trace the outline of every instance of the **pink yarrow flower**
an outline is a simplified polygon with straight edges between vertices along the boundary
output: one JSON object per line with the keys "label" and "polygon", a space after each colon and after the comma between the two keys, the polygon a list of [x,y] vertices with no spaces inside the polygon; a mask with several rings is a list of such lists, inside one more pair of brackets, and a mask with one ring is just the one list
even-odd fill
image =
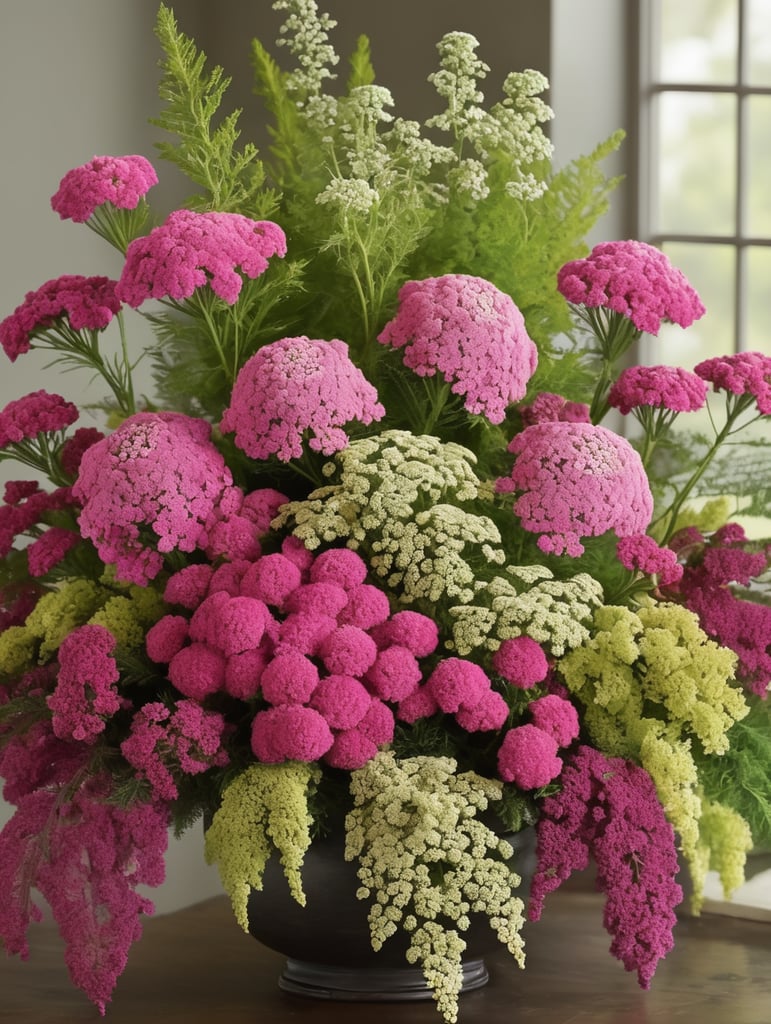
{"label": "pink yarrow flower", "polygon": [[694,369],[695,374],[703,380],[711,383],[716,390],[721,390],[736,395],[752,395],[756,399],[758,411],[765,415],[771,415],[771,357],[760,352],[750,351],[712,358],[699,363]]}
{"label": "pink yarrow flower", "polygon": [[61,180],[57,191],[51,199],[51,207],[64,219],[69,219],[79,223],[87,221],[97,207],[107,202],[120,209],[135,209],[141,199],[158,180],[156,172],[147,159],[139,155],[129,155],[124,157],[96,156],[85,164],[67,172]]}
{"label": "pink yarrow flower", "polygon": [[243,282],[239,269],[248,278],[257,278],[267,269],[269,258],[286,254],[286,238],[280,227],[271,221],[256,221],[236,213],[178,210],[170,213],[165,222],[147,235],[136,239],[129,245],[122,274],[116,290],[121,300],[136,308],[149,298],[168,298],[178,301],[190,298],[198,287],[209,285],[216,295],[231,305],[237,301]]}
{"label": "pink yarrow flower", "polygon": [[591,308],[602,307],[628,318],[638,330],[657,335],[663,320],[687,327],[704,314],[705,309],[699,297],[682,272],[673,266],[666,255],[656,248],[638,240],[604,242],[595,246],[587,257],[566,263],[558,272],[558,290],[570,303]]}
{"label": "pink yarrow flower", "polygon": [[511,729],[505,734],[497,755],[499,776],[505,781],[514,783],[518,788],[525,790],[542,788],[558,776],[562,769],[562,760],[557,755],[558,743],[554,736],[532,724],[526,724]]}
{"label": "pink yarrow flower", "polygon": [[232,393],[230,406],[225,411],[220,426],[223,433],[235,433],[235,444],[254,459],[267,459],[273,454],[283,461],[301,457],[306,432],[310,434],[308,446],[328,456],[348,446],[349,439],[342,427],[353,420],[366,424],[380,419],[386,414],[374,388],[350,359],[347,344],[336,339],[329,341],[313,340],[303,336],[282,339],[264,346],[250,358],[238,374]]}
{"label": "pink yarrow flower", "polygon": [[[83,506],[80,521],[80,532],[94,542],[103,561],[115,564],[118,578],[142,584],[156,576],[162,567],[162,554],[173,550],[194,551],[202,536],[202,528],[226,489],[232,485],[232,477],[219,450],[210,442],[210,425],[204,421],[175,413],[140,413],[126,419],[117,430],[85,451],[73,493]],[[140,527],[150,528],[157,539],[150,547],[141,539]]]}
{"label": "pink yarrow flower", "polygon": [[512,440],[508,448],[516,457],[509,477],[497,480],[498,492],[519,492],[513,508],[524,528],[539,535],[538,546],[545,552],[578,556],[585,551],[580,538],[600,535],[611,529],[620,537],[644,532],[651,520],[654,499],[639,455],[625,439],[603,427],[585,423],[546,422],[527,427]]}
{"label": "pink yarrow flower", "polygon": [[438,371],[451,386],[452,393],[465,396],[464,406],[469,412],[485,416],[493,423],[502,423],[508,405],[521,399],[537,364],[537,349],[527,333],[522,314],[510,297],[482,278],[460,274],[406,282],[399,291],[399,311],[378,336],[379,342],[404,351],[404,364],[420,376],[434,376]]}
{"label": "pink yarrow flower", "polygon": [[624,567],[632,571],[638,571],[657,576],[661,585],[670,585],[680,580],[683,575],[683,567],[678,561],[676,552],[669,548],[661,548],[651,536],[640,534],[621,538],[617,545],[617,556]]}
{"label": "pink yarrow flower", "polygon": [[74,331],[85,329],[95,331],[104,329],[123,308],[115,292],[117,281],[101,276],[64,275],[47,282],[36,290],[27,293],[23,303],[0,323],[0,343],[11,362],[31,349],[33,338],[55,328],[58,321],[66,321],[66,325]]}
{"label": "pink yarrow flower", "polygon": [[53,526],[48,529],[28,546],[27,551],[29,572],[32,577],[40,577],[45,575],[55,566],[61,562],[69,550],[78,544],[82,538],[75,531]]}
{"label": "pink yarrow flower", "polygon": [[115,685],[120,678],[112,653],[116,640],[110,631],[100,625],[84,625],[72,631],[60,645],[58,654],[59,668],[55,692],[46,700],[53,715],[52,721],[54,733],[61,739],[71,739],[91,744],[105,728],[105,721],[120,709],[121,703]]}
{"label": "pink yarrow flower", "polygon": [[569,401],[559,394],[543,392],[538,394],[530,404],[520,406],[519,411],[523,422],[526,426],[542,422],[555,421],[578,422],[590,422],[590,407],[584,403]]}
{"label": "pink yarrow flower", "polygon": [[700,410],[706,402],[707,388],[705,382],[695,374],[682,368],[658,365],[654,366],[633,366],[622,371],[610,390],[608,397],[609,404],[626,415],[637,407],[646,406],[661,408],[676,412],[690,412]]}
{"label": "pink yarrow flower", "polygon": [[78,419],[79,413],[76,406],[59,395],[40,390],[9,402],[0,413],[0,449],[12,444],[36,438],[39,433],[52,433],[63,430]]}

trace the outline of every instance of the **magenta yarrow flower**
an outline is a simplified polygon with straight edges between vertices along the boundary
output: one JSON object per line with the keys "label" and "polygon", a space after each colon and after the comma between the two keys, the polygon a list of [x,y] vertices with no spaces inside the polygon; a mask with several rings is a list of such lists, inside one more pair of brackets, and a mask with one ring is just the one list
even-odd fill
{"label": "magenta yarrow flower", "polygon": [[696,374],[679,367],[657,365],[653,366],[633,366],[622,371],[608,393],[608,403],[625,415],[637,407],[647,406],[665,409],[675,412],[692,412],[701,409],[706,402],[707,384]]}
{"label": "magenta yarrow flower", "polygon": [[464,405],[469,412],[485,416],[493,423],[502,423],[508,405],[521,399],[537,364],[537,349],[528,335],[522,314],[511,298],[484,279],[462,273],[404,283],[400,290],[397,315],[384,327],[377,340],[396,349],[404,349],[403,363],[420,376],[434,376],[438,371],[451,386],[452,392],[464,396]]}
{"label": "magenta yarrow flower", "polygon": [[67,172],[61,180],[57,191],[51,199],[51,206],[62,218],[81,223],[89,219],[97,207],[107,202],[120,209],[135,209],[141,199],[158,180],[156,172],[147,159],[139,155],[130,155],[122,157],[96,156],[85,164]]}
{"label": "magenta yarrow flower", "polygon": [[0,343],[12,363],[20,355],[29,351],[34,337],[55,326],[57,320],[65,319],[72,330],[103,330],[122,307],[115,290],[118,283],[104,276],[88,277],[77,275],[65,275],[47,282],[36,290],[27,293],[23,303],[0,323]]}
{"label": "magenta yarrow flower", "polygon": [[523,422],[526,426],[542,422],[555,421],[578,422],[590,422],[590,407],[584,403],[569,401],[559,394],[543,392],[537,395],[531,403],[518,407]]}
{"label": "magenta yarrow flower", "polygon": [[[202,539],[202,528],[227,489],[232,485],[232,478],[222,455],[210,440],[210,425],[204,421],[175,413],[139,413],[125,420],[117,430],[85,451],[73,492],[83,506],[79,524],[82,535],[93,541],[104,563],[115,563],[118,578],[143,585],[161,571],[163,553],[177,550],[192,552]],[[157,538],[149,546],[141,537],[140,528],[149,528]]]}
{"label": "magenta yarrow flower", "polygon": [[254,459],[266,459],[273,455],[283,461],[301,457],[306,433],[310,435],[308,442],[310,449],[329,455],[348,446],[349,439],[342,427],[351,421],[369,424],[386,415],[374,388],[350,359],[347,344],[338,340],[313,340],[303,336],[283,339],[264,346],[248,360],[239,373],[233,388],[230,405],[225,411],[220,426],[223,433],[235,433],[235,444]]}
{"label": "magenta yarrow flower", "polygon": [[557,754],[558,744],[554,736],[532,724],[525,724],[511,729],[505,734],[497,755],[498,771],[500,778],[507,782],[513,783],[520,789],[529,790],[542,788],[555,779],[561,772],[563,762]]}
{"label": "magenta yarrow flower", "polygon": [[657,335],[664,320],[686,327],[702,316],[705,309],[698,295],[681,271],[674,267],[662,251],[644,242],[629,240],[599,243],[586,258],[567,262],[558,272],[558,290],[570,303],[591,308],[602,307],[628,318],[638,330]]}
{"label": "magenta yarrow flower", "polygon": [[10,401],[0,413],[0,449],[12,444],[35,438],[41,433],[53,433],[64,430],[78,419],[79,413],[76,406],[59,395],[40,390],[16,400]]}
{"label": "magenta yarrow flower", "polygon": [[120,709],[121,701],[115,685],[120,677],[112,653],[116,642],[112,633],[100,625],[83,625],[69,633],[61,644],[58,651],[59,669],[55,691],[46,701],[52,713],[52,723],[55,734],[60,738],[81,741],[89,744],[94,743],[105,727],[105,721]]}
{"label": "magenta yarrow flower", "polygon": [[660,584],[671,585],[681,579],[683,574],[683,567],[678,561],[677,553],[670,548],[661,548],[651,536],[645,534],[622,537],[617,544],[617,556],[622,565],[631,571],[638,571],[657,576]]}
{"label": "magenta yarrow flower", "polygon": [[269,258],[286,254],[286,238],[281,228],[271,221],[256,221],[236,213],[210,212],[200,213],[188,210],[178,210],[171,213],[163,224],[131,242],[126,253],[126,260],[116,291],[121,300],[136,308],[149,298],[168,298],[178,301],[190,298],[196,289],[208,285],[216,295],[231,305],[236,302],[243,284],[241,273],[252,279],[259,277],[267,269]]}
{"label": "magenta yarrow flower", "polygon": [[545,552],[578,556],[585,551],[580,538],[597,536],[613,529],[619,537],[643,533],[652,519],[653,501],[648,480],[639,455],[625,439],[603,427],[585,423],[547,422],[527,427],[512,440],[508,448],[516,457],[509,477],[497,480],[497,491],[518,493],[513,507],[524,528],[539,535],[538,547]]}
{"label": "magenta yarrow flower", "polygon": [[75,531],[53,526],[48,529],[27,547],[28,566],[30,575],[34,577],[40,577],[46,575],[51,569],[62,561],[69,550],[78,544],[82,538]]}
{"label": "magenta yarrow flower", "polygon": [[567,747],[579,736],[580,726],[577,710],[571,701],[565,699],[555,694],[548,694],[531,702],[527,707],[534,725],[554,738],[559,747]]}
{"label": "magenta yarrow flower", "polygon": [[510,684],[522,689],[529,689],[546,678],[549,668],[545,652],[537,642],[528,636],[523,635],[504,639],[493,656],[492,663],[494,670]]}
{"label": "magenta yarrow flower", "polygon": [[736,395],[751,395],[755,397],[759,412],[765,415],[771,415],[771,357],[760,352],[752,351],[737,353],[705,360],[695,367],[694,371],[702,380],[710,382],[716,390],[720,390]]}

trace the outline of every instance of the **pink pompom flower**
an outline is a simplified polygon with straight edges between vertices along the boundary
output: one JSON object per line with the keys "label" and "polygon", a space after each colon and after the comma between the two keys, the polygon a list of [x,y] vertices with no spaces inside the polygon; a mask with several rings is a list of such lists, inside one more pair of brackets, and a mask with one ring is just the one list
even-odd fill
{"label": "pink pompom flower", "polygon": [[336,339],[325,341],[301,336],[285,338],[264,346],[247,361],[240,371],[234,385],[229,406],[222,417],[220,428],[225,433],[235,433],[235,444],[253,459],[266,459],[273,455],[283,462],[302,457],[305,434],[311,449],[329,455],[348,446],[349,439],[342,427],[351,420],[368,425],[386,415],[375,389],[351,360],[345,343]]}
{"label": "pink pompom flower", "polygon": [[318,669],[312,660],[299,651],[288,648],[275,654],[265,666],[260,677],[260,684],[263,696],[271,704],[275,706],[286,704],[305,704],[310,701],[319,684],[320,677]]}
{"label": "pink pompom flower", "polygon": [[529,790],[542,788],[559,776],[562,769],[562,759],[557,756],[558,744],[553,736],[532,724],[525,724],[510,730],[504,737],[498,752],[498,774],[504,781],[513,783],[520,789]]}
{"label": "pink pompom flower", "polygon": [[375,660],[366,673],[365,682],[376,695],[383,700],[399,702],[403,700],[416,690],[422,680],[422,671],[415,655],[407,648],[400,645],[392,645],[379,651]]}
{"label": "pink pompom flower", "polygon": [[262,556],[250,565],[243,575],[240,587],[243,594],[255,597],[274,607],[282,607],[290,596],[301,584],[302,575],[296,564],[279,551]]}
{"label": "pink pompom flower", "polygon": [[358,677],[363,676],[374,663],[378,653],[376,644],[366,631],[351,625],[339,625],[326,636],[319,647],[318,656],[329,673],[344,673]]}
{"label": "pink pompom flower", "polygon": [[31,349],[33,338],[61,328],[77,331],[84,329],[95,331],[104,329],[121,310],[122,305],[116,294],[116,282],[103,276],[64,275],[48,281],[36,290],[27,293],[23,303],[0,323],[0,343],[11,362]]}
{"label": "pink pompom flower", "polygon": [[289,760],[311,762],[320,759],[332,746],[334,739],[333,734],[323,715],[313,708],[292,704],[287,704],[262,710],[256,714],[252,724],[251,747],[256,758],[263,763],[279,763]]}
{"label": "pink pompom flower", "polygon": [[[175,550],[192,552],[201,539],[204,525],[226,489],[232,485],[232,478],[222,455],[210,440],[210,425],[204,421],[175,413],[139,413],[126,419],[112,434],[90,447],[83,456],[79,475],[72,492],[84,507],[80,519],[81,534],[94,542],[103,561],[115,564],[118,578],[143,585],[161,570],[163,553]],[[151,547],[144,543],[139,527],[151,528],[157,539]]]}
{"label": "pink pompom flower", "polygon": [[405,647],[419,658],[427,656],[435,651],[439,642],[439,633],[437,623],[425,614],[406,609],[398,611],[386,621],[370,630],[370,634],[381,649],[393,644]]}
{"label": "pink pompom flower", "polygon": [[461,658],[446,658],[435,667],[425,685],[441,710],[451,714],[462,708],[471,708],[478,704],[490,687],[490,680],[482,668],[475,663]]}
{"label": "pink pompom flower", "polygon": [[198,287],[209,286],[216,295],[231,306],[238,299],[243,283],[239,270],[249,278],[257,278],[266,270],[270,257],[286,255],[286,238],[280,227],[271,221],[255,221],[241,214],[224,212],[197,212],[183,209],[171,212],[165,222],[147,235],[133,240],[127,249],[125,264],[115,292],[122,301],[135,308],[150,298],[180,301],[190,298]]}
{"label": "pink pompom flower", "polygon": [[369,708],[372,698],[367,689],[358,679],[346,674],[332,674],[321,679],[310,700],[310,706],[319,711],[333,730],[344,730],[354,728],[363,718]]}
{"label": "pink pompom flower", "polygon": [[510,684],[522,689],[529,689],[546,678],[549,667],[545,652],[539,644],[531,638],[525,635],[503,640],[493,656],[492,663],[494,670]]}
{"label": "pink pompom flower", "polygon": [[674,267],[662,251],[644,242],[627,240],[604,242],[596,245],[587,257],[568,262],[558,272],[557,289],[570,303],[590,308],[601,307],[628,318],[638,330],[657,335],[663,320],[687,327],[704,314],[705,309],[698,295],[681,271]]}
{"label": "pink pompom flower", "polygon": [[771,356],[755,351],[737,353],[709,359],[699,363],[694,369],[695,374],[703,380],[711,383],[716,390],[724,391],[732,395],[754,397],[759,412],[764,415],[771,415]]}
{"label": "pink pompom flower", "polygon": [[404,283],[399,292],[397,313],[378,336],[378,341],[395,349],[404,349],[404,364],[420,376],[434,376],[438,371],[451,386],[452,392],[464,396],[464,405],[469,412],[482,415],[494,423],[502,423],[508,405],[521,399],[537,364],[537,349],[527,333],[523,316],[511,298],[485,279],[463,274],[449,275]]}
{"label": "pink pompom flower", "polygon": [[140,155],[128,155],[123,157],[97,156],[85,164],[67,172],[61,180],[57,191],[51,199],[51,207],[61,218],[80,223],[87,221],[98,207],[107,202],[120,209],[135,209],[141,199],[158,180],[156,172],[148,160]]}
{"label": "pink pompom flower", "polygon": [[100,625],[83,625],[70,632],[62,642],[58,650],[59,669],[55,691],[46,699],[52,714],[52,724],[55,736],[92,744],[104,730],[106,721],[120,709],[121,701],[116,688],[119,674],[112,652],[115,647],[115,638],[110,631]]}
{"label": "pink pompom flower", "polygon": [[224,687],[226,661],[220,650],[203,642],[193,642],[183,648],[173,656],[168,669],[169,680],[183,695],[199,702]]}
{"label": "pink pompom flower", "polygon": [[571,702],[555,694],[548,694],[531,702],[528,707],[534,725],[554,738],[559,747],[567,747],[579,736],[580,727],[577,709]]}
{"label": "pink pompom flower", "polygon": [[478,703],[472,707],[459,709],[455,715],[456,722],[468,732],[491,731],[501,729],[506,722],[509,714],[509,708],[501,694],[491,689],[486,692]]}
{"label": "pink pompom flower", "polygon": [[538,547],[545,552],[578,556],[585,551],[581,539],[614,530],[619,537],[643,533],[652,519],[653,500],[647,477],[639,455],[627,440],[603,427],[587,423],[546,422],[527,427],[512,440],[508,448],[516,457],[509,477],[497,480],[498,492],[518,492],[513,509],[526,530],[539,534]]}

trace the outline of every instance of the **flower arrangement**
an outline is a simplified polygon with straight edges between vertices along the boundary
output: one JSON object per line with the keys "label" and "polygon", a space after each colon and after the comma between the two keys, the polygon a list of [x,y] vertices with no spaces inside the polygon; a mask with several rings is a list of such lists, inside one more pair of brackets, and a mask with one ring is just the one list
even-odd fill
{"label": "flower arrangement", "polygon": [[[103,1012],[151,903],[136,886],[160,884],[169,825],[181,831],[204,816],[206,858],[218,864],[238,921],[247,928],[246,900],[277,853],[293,896],[303,903],[303,859],[313,843],[344,819],[347,858],[356,864],[376,950],[401,929],[446,1021],[457,1019],[461,960],[471,915],[482,914],[521,966],[523,919],[539,919],[551,890],[594,861],[613,953],[645,988],[671,944],[681,864],[690,871],[697,910],[706,870],[717,868],[728,892],[742,881],[746,851],[771,839],[768,690],[771,677],[770,543],[748,539],[727,498],[708,500],[727,440],[736,466],[740,430],[771,412],[771,357],[753,351],[680,366],[628,366],[631,345],[666,321],[686,328],[705,312],[697,292],[661,251],[637,241],[582,243],[615,185],[599,169],[620,134],[558,173],[552,170],[543,77],[531,70],[508,75],[500,102],[485,107],[476,40],[461,32],[443,37],[432,81],[444,110],[423,125],[393,115],[389,92],[376,84],[364,37],[351,59],[348,83],[337,90],[331,20],[310,0],[276,0],[292,70],[284,71],[257,40],[252,50],[256,81],[273,121],[273,146],[265,162],[250,143],[238,149],[237,113],[216,120],[228,85],[161,5],[156,29],[164,54],[159,126],[175,138],[158,148],[198,189],[185,207],[158,219],[146,198],[158,175],[144,156],[98,157],[64,175],[51,204],[60,217],[88,225],[125,256],[120,279],[66,275],[34,289],[0,325],[0,342],[11,363],[33,348],[51,351],[56,364],[94,369],[108,391],[100,427],[80,425],[77,406],[43,389],[11,402],[0,413],[0,458],[15,460],[36,476],[7,483],[0,515],[2,630],[0,634],[0,772],[15,813],[0,835],[0,935],[7,952],[25,956],[36,888],[48,902],[65,939],[71,978]],[[526,906],[503,834],[536,826],[538,863]],[[709,405],[715,436],[695,449],[673,421]],[[124,320],[137,308],[158,337],[148,352],[133,351]],[[140,358],[152,363],[155,395],[137,396],[133,374]]]}

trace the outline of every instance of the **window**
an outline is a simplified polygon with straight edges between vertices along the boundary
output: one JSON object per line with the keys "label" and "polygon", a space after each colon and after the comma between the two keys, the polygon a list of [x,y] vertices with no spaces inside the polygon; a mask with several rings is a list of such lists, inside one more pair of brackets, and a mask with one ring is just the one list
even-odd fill
{"label": "window", "polygon": [[687,4],[667,0],[640,0],[641,88],[639,236],[662,248],[697,288],[708,310],[704,318],[685,332],[675,327],[666,328],[643,355],[648,362],[672,362],[688,367],[705,358],[741,350],[759,350],[771,355],[771,172],[771,0],[690,0]]}

